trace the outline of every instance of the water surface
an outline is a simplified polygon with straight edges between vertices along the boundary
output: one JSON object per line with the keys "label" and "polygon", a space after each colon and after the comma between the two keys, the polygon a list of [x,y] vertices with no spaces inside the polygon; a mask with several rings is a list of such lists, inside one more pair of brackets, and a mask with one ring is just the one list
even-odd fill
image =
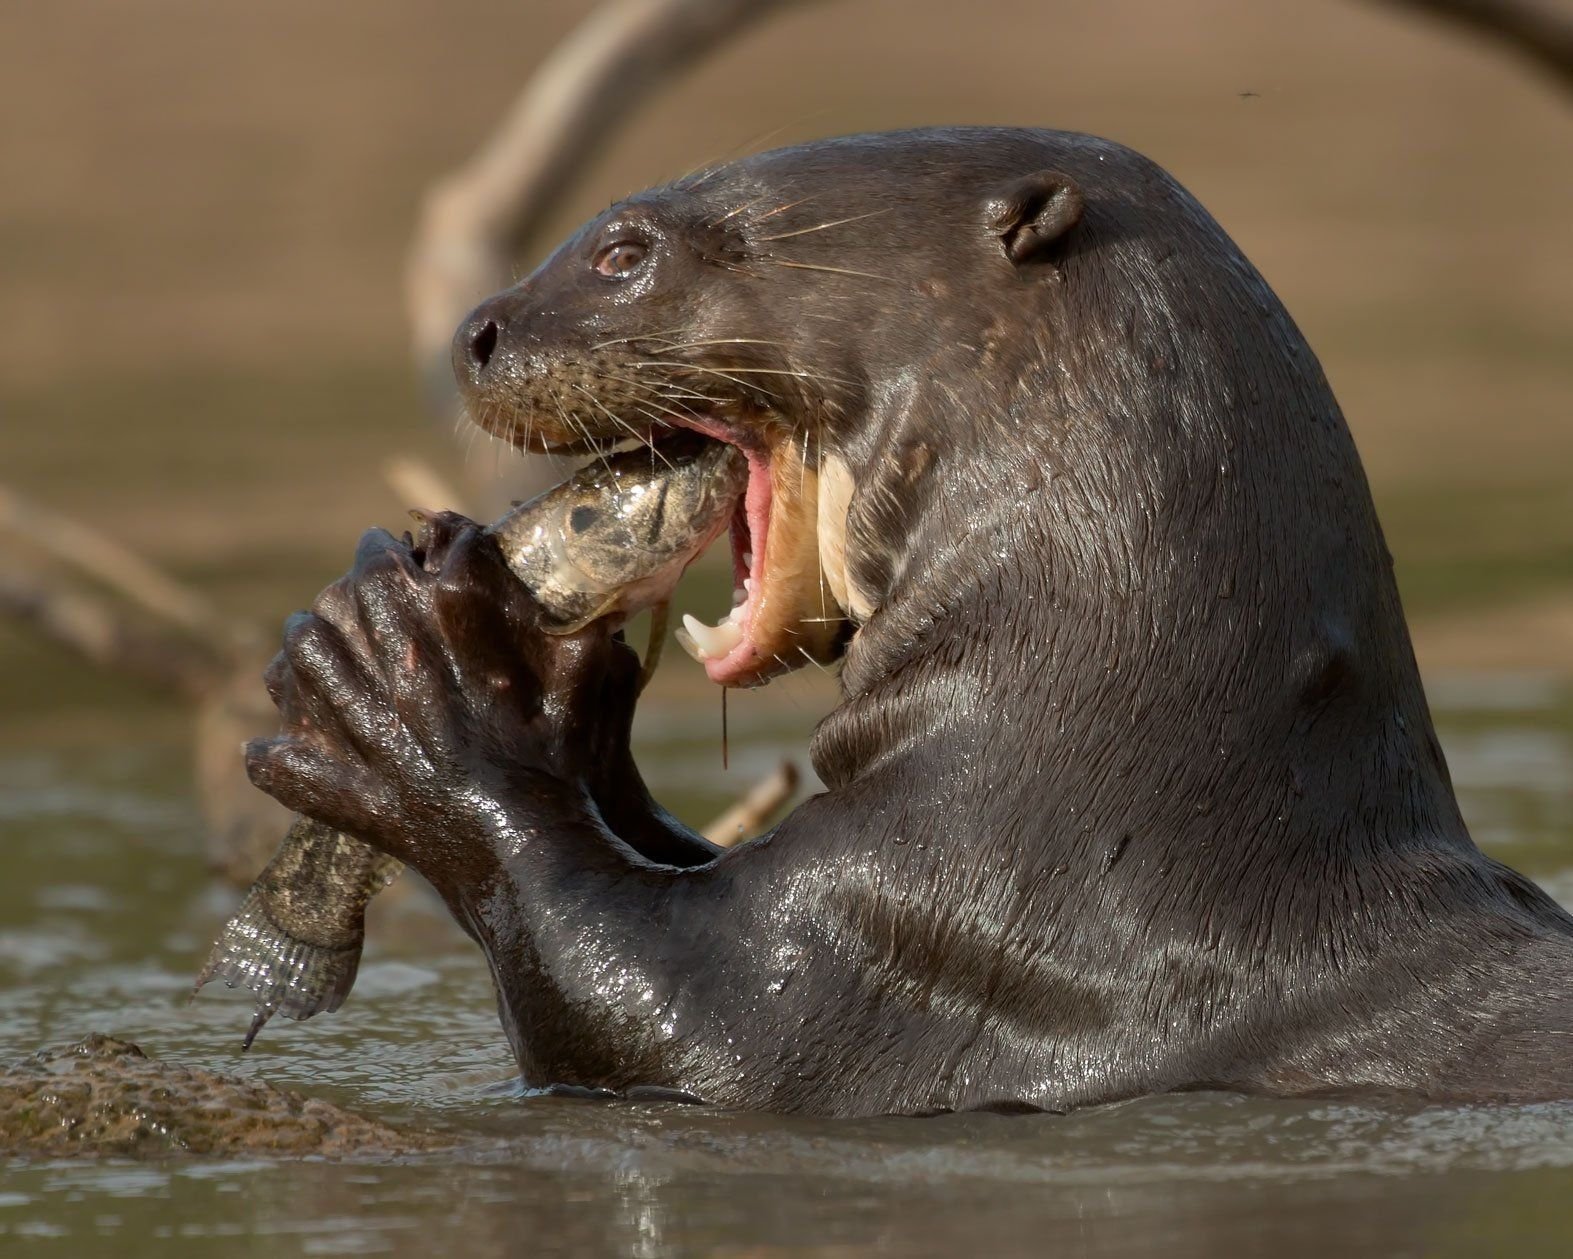
{"label": "water surface", "polygon": [[[12,1164],[0,1171],[0,1249],[79,1256],[464,1253],[474,1259],[513,1254],[894,1255],[1024,1254],[1357,1256],[1573,1253],[1573,1107],[1457,1108],[1267,1101],[1209,1094],[1151,1099],[1058,1117],[961,1116],[838,1122],[526,1097],[516,1083],[479,956],[419,893],[377,907],[361,981],[343,1011],[302,1024],[274,1022],[246,1057],[236,1052],[250,1007],[223,991],[186,1005],[191,979],[232,896],[207,879],[189,786],[184,726],[176,716],[121,707],[113,721],[63,718],[0,741],[0,837],[8,863],[0,895],[0,1056],[7,1060],[98,1030],[129,1037],[157,1056],[269,1078],[396,1121],[451,1129],[464,1139],[462,1152],[393,1161]],[[1551,677],[1434,678],[1430,688],[1456,784],[1479,842],[1573,901],[1573,689]],[[658,792],[696,820],[798,743],[812,716],[742,706],[733,708],[730,775],[720,775],[716,713],[669,706],[643,714],[644,764]]]}

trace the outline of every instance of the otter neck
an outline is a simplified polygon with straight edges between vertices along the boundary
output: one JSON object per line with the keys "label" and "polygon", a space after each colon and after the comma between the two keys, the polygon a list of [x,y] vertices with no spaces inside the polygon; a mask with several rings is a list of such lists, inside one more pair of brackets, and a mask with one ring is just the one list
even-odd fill
{"label": "otter neck", "polygon": [[1366,610],[1286,607],[1271,613],[1250,583],[1229,588],[1180,564],[1142,589],[1115,592],[1070,581],[1071,566],[1021,513],[990,516],[980,508],[960,544],[933,538],[920,547],[851,647],[843,678],[845,703],[820,725],[812,751],[817,772],[835,789],[886,773],[928,787],[955,837],[1008,825],[1026,867],[1134,879],[1146,897],[1189,893],[1222,919],[1242,868],[1381,871],[1383,856],[1418,840],[1477,859],[1459,817],[1399,621],[1399,645],[1377,641]]}

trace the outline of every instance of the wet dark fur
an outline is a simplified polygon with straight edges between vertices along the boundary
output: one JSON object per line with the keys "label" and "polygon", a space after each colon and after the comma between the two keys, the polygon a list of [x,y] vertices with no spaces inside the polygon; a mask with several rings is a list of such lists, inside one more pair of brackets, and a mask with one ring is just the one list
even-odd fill
{"label": "wet dark fur", "polygon": [[[924,131],[856,138],[751,158],[638,200],[676,242],[746,205],[815,201],[770,220],[803,226],[878,210],[871,218],[773,243],[740,229],[721,263],[693,250],[689,280],[670,296],[598,306],[573,242],[513,299],[545,302],[528,332],[546,359],[614,337],[696,324],[777,343],[775,363],[811,367],[815,442],[847,459],[859,487],[850,518],[855,575],[877,609],[849,646],[841,705],[818,729],[812,755],[828,787],[763,839],[719,855],[649,805],[626,749],[637,665],[602,630],[551,640],[534,630],[535,612],[475,531],[457,528],[422,557],[375,535],[317,615],[295,623],[271,675],[287,734],[252,750],[253,777],[289,805],[370,840],[424,872],[486,951],[520,1067],[529,1081],[624,1089],[657,1084],[728,1105],[847,1114],[1021,1104],[1054,1109],[1166,1090],[1215,1086],[1278,1094],[1372,1089],[1463,1100],[1573,1097],[1573,921],[1530,882],[1479,853],[1462,824],[1424,700],[1371,499],[1349,436],[1313,355],[1273,294],[1210,217],[1157,166],[1115,144],[1049,131]],[[1085,213],[1015,259],[993,216],[1002,187],[1047,167],[1079,184]],[[790,257],[869,273],[873,279],[770,265]]]}

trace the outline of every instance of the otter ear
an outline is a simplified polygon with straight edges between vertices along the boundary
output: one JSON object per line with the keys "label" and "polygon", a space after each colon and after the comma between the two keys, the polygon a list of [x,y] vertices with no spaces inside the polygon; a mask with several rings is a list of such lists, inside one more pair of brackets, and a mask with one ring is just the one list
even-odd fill
{"label": "otter ear", "polygon": [[1007,257],[1017,266],[1044,261],[1055,242],[1072,230],[1080,221],[1085,206],[1080,188],[1070,176],[1058,171],[1045,169],[1011,181],[991,194],[984,205],[985,222],[990,231],[999,237]]}

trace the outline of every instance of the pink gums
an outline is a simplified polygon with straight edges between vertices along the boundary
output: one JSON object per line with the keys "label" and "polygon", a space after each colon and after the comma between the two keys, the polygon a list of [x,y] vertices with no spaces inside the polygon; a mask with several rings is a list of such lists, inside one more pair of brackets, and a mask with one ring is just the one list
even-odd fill
{"label": "pink gums", "polygon": [[[737,440],[735,434],[714,423],[698,420],[685,420],[677,423],[712,438],[735,446],[744,454],[748,464],[748,480],[742,505],[729,528],[735,586],[741,586],[749,578],[748,592],[735,618],[743,636],[738,645],[724,656],[705,661],[703,666],[710,680],[724,686],[747,685],[752,681],[760,662],[760,655],[751,635],[755,601],[762,593],[772,494],[771,476],[768,461],[761,452]],[[751,554],[752,564],[745,568],[742,558],[746,552]]]}

